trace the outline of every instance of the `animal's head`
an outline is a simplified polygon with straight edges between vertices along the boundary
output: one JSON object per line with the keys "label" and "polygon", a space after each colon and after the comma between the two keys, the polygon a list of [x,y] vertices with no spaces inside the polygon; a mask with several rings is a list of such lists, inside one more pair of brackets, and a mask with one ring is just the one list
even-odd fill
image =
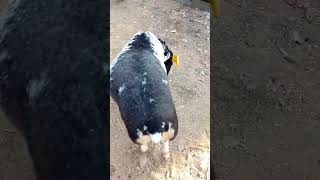
{"label": "animal's head", "polygon": [[166,42],[162,40],[159,37],[158,39],[161,43],[163,47],[164,55],[165,59],[164,63],[167,71],[167,74],[169,74],[171,67],[173,64],[173,54],[171,50],[170,50],[166,44]]}
{"label": "animal's head", "polygon": [[175,64],[179,67],[179,60],[177,55],[173,54],[174,53],[170,50],[165,41],[155,36],[153,33],[149,32],[140,32],[136,34],[132,38],[127,45],[127,48],[123,48],[125,49],[129,49],[132,47],[136,47],[133,49],[146,48],[151,48],[154,52],[154,54],[160,62],[162,66],[168,74],[170,70],[172,65]]}

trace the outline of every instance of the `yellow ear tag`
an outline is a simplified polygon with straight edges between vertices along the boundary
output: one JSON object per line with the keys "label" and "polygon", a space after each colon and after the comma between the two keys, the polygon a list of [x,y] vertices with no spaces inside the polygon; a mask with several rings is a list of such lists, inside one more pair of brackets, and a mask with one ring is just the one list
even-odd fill
{"label": "yellow ear tag", "polygon": [[176,54],[174,54],[172,58],[173,63],[175,63],[178,68],[180,65],[179,56]]}

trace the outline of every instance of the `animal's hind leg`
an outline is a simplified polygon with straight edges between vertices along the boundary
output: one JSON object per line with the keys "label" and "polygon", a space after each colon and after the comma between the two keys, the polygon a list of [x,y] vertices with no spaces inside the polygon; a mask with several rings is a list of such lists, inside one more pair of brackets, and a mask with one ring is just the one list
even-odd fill
{"label": "animal's hind leg", "polygon": [[169,141],[164,141],[162,144],[162,152],[165,159],[169,159],[170,158],[169,145]]}
{"label": "animal's hind leg", "polygon": [[150,137],[145,135],[140,137],[139,137],[136,142],[139,144],[140,144],[140,148],[141,152],[146,152],[148,149],[148,144],[150,141]]}

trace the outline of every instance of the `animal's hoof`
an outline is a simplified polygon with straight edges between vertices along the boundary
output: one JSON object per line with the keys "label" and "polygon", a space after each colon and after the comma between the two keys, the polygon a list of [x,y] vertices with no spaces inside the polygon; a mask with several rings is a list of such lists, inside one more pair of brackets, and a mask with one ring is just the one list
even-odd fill
{"label": "animal's hoof", "polygon": [[164,153],[163,155],[166,160],[168,160],[170,157],[170,153]]}
{"label": "animal's hoof", "polygon": [[148,150],[148,146],[146,145],[141,145],[141,152],[146,152]]}

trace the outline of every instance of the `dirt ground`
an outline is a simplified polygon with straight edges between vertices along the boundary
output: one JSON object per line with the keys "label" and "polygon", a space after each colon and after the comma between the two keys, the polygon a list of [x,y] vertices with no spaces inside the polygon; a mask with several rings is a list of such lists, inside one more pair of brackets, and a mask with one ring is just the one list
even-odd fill
{"label": "dirt ground", "polygon": [[315,180],[320,178],[320,145],[319,141],[320,135],[320,90],[319,80],[320,76],[320,1],[316,0],[235,0],[224,0],[221,7],[222,17],[214,19],[212,35],[213,50],[211,67],[213,72],[213,95],[215,110],[213,129],[214,144],[212,145],[216,175],[218,180],[270,180],[282,180],[286,179],[295,180]]}
{"label": "dirt ground", "polygon": [[[141,0],[129,1],[125,0],[123,1],[111,1],[111,11],[110,15],[111,23],[111,61],[115,58],[127,41],[138,31],[151,31],[166,42],[171,50],[175,53],[179,54],[181,65],[179,69],[173,67],[169,77],[170,84],[179,120],[179,133],[177,137],[171,144],[172,159],[167,162],[163,159],[159,153],[158,148],[152,149],[146,154],[142,155],[138,146],[132,143],[128,136],[123,123],[120,117],[116,104],[111,100],[111,172],[113,179],[121,179],[148,180],[152,178],[159,179],[206,179],[207,173],[209,166],[209,151],[210,99],[210,59],[210,45],[210,14],[207,12],[184,6],[172,0],[150,1],[146,2]],[[206,138],[201,140],[202,135]]]}

